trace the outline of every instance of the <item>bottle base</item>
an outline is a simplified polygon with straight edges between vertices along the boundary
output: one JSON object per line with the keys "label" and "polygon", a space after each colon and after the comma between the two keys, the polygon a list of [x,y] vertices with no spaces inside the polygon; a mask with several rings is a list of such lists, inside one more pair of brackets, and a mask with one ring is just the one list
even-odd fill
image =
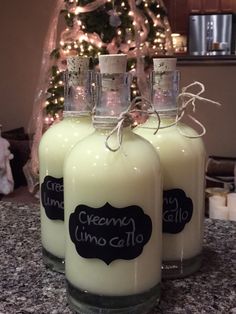
{"label": "bottle base", "polygon": [[138,314],[142,314],[147,313],[159,302],[160,294],[160,284],[158,284],[147,292],[142,293],[134,295],[122,296],[109,296],[97,295],[82,291],[75,287],[67,281],[67,296],[69,305],[71,309],[80,313],[87,314]]}
{"label": "bottle base", "polygon": [[202,263],[202,253],[198,255],[189,259],[174,261],[165,261],[165,259],[162,263],[162,278],[165,279],[173,279],[182,278],[192,274],[197,271],[200,267]]}
{"label": "bottle base", "polygon": [[47,251],[45,248],[42,248],[43,260],[43,261],[46,266],[47,267],[53,271],[54,271],[65,274],[65,260],[56,256],[55,256]]}

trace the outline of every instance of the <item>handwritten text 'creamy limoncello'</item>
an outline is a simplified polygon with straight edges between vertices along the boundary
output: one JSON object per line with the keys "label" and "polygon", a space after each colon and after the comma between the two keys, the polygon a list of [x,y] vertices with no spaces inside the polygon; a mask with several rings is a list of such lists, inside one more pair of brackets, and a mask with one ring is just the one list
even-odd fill
{"label": "handwritten text 'creamy limoncello'", "polygon": [[66,158],[64,171],[66,242],[66,276],[68,288],[68,301],[73,308],[82,313],[144,313],[151,308],[159,297],[161,274],[161,256],[162,236],[161,227],[162,193],[160,165],[158,154],[150,143],[131,131],[129,114],[121,116],[122,112],[126,111],[129,105],[130,83],[130,75],[125,73],[126,65],[126,55],[105,55],[99,57],[101,73],[97,74],[97,95],[96,110],[93,122],[96,131],[91,135],[77,144]]}
{"label": "handwritten text 'creamy limoncello'", "polygon": [[42,137],[39,148],[41,204],[41,235],[43,251],[43,259],[46,265],[55,270],[62,272],[64,271],[65,241],[64,224],[63,165],[65,156],[72,147],[81,139],[93,132],[91,117],[92,101],[91,88],[92,72],[88,70],[89,62],[89,58],[71,57],[68,60],[68,69],[65,82],[65,107],[62,121],[49,128]]}
{"label": "handwritten text 'creamy limoncello'", "polygon": [[154,131],[156,124],[154,116],[150,116],[146,122],[135,129],[136,133],[142,136],[151,142],[157,150],[160,156],[161,164],[163,171],[163,183],[164,187],[163,204],[163,277],[169,278],[182,277],[194,272],[200,267],[201,261],[203,229],[204,203],[204,178],[205,152],[203,143],[201,138],[190,138],[197,135],[195,131],[183,123],[174,124],[177,113],[176,97],[178,92],[179,80],[179,73],[175,69],[176,58],[164,58],[162,59],[154,59],[154,71],[152,74],[152,102],[161,117],[161,127],[167,127],[159,130],[155,136]]}

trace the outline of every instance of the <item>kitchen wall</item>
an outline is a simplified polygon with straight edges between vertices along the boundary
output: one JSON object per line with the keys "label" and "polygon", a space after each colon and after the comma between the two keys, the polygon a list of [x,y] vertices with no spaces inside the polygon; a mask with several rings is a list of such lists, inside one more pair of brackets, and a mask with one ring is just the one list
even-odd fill
{"label": "kitchen wall", "polygon": [[197,102],[196,116],[205,126],[207,131],[205,136],[203,137],[208,155],[214,155],[232,157],[236,157],[236,89],[235,85],[236,69],[236,59],[235,61],[235,65],[217,65],[217,63],[210,65],[203,61],[202,65],[191,65],[190,61],[188,65],[177,66],[181,73],[181,86],[185,86],[194,81],[200,81],[205,85],[206,91],[202,96],[215,100],[221,103],[221,108],[209,103]]}
{"label": "kitchen wall", "polygon": [[[9,1],[2,1],[1,6],[0,14],[1,62],[1,71],[0,86],[1,90],[0,111],[0,122],[3,126],[3,130],[8,130],[22,126],[27,129],[31,115],[41,61],[44,40],[47,30],[50,15],[56,0],[42,0],[38,1],[34,0],[13,0]],[[207,134],[203,137],[209,154],[228,156],[236,156],[236,89],[235,85],[236,69],[236,64],[231,66],[203,65],[195,66],[190,63],[187,65],[178,66],[182,73],[182,86],[196,80],[202,81],[205,85],[207,90],[205,95],[222,103],[222,109],[210,104],[200,104],[197,108],[197,117],[203,122],[207,129]]]}
{"label": "kitchen wall", "polygon": [[23,126],[27,129],[31,115],[41,61],[44,39],[47,31],[50,15],[56,0],[12,0],[8,1],[1,1],[0,20],[0,29],[1,51],[0,66],[1,70],[0,85],[0,122],[3,126],[3,130],[8,130]]}

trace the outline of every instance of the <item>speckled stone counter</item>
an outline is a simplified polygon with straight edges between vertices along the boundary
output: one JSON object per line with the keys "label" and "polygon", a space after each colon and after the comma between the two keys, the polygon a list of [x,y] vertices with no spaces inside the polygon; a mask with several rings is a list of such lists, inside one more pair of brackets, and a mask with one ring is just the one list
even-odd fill
{"label": "speckled stone counter", "polygon": [[[40,243],[39,205],[2,202],[0,202],[0,215],[1,219],[0,228],[0,314],[24,314],[28,313],[47,314],[72,314],[67,304],[64,276],[60,274],[52,272],[44,267],[42,263]],[[161,303],[150,313],[155,314],[159,313],[168,314],[196,313],[219,314],[236,313],[236,223],[232,222],[214,221],[207,219],[205,223],[205,233],[203,265],[197,273],[185,279],[163,281]]]}

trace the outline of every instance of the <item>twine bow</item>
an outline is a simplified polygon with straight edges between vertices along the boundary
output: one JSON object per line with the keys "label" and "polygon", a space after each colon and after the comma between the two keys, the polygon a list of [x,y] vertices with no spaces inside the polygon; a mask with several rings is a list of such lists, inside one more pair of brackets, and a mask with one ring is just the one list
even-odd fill
{"label": "twine bow", "polygon": [[[214,104],[218,106],[222,106],[221,105],[220,103],[210,99],[203,97],[199,96],[205,91],[205,85],[200,82],[196,81],[182,88],[182,92],[178,95],[177,99],[177,103],[181,102],[181,105],[179,106],[179,110],[174,123],[172,125],[177,125],[178,128],[178,122],[182,119],[186,112],[187,107],[192,106],[192,111],[195,112],[196,108],[196,100],[204,101],[210,103]],[[199,134],[195,135],[191,135],[185,134],[179,127],[178,129],[180,133],[181,134],[186,137],[191,138],[197,138],[201,137],[206,133],[206,129],[204,125],[198,120],[190,114],[187,114],[188,117],[198,125],[202,128],[202,132]],[[189,89],[194,86],[196,86],[200,87],[200,92],[199,90],[196,94],[186,91]],[[172,126],[168,125],[167,127]],[[165,127],[161,127],[159,128],[163,128]]]}
{"label": "twine bow", "polygon": [[[133,99],[130,105],[126,111],[122,112],[118,118],[118,122],[117,124],[111,131],[108,135],[106,139],[105,144],[108,149],[113,152],[115,152],[119,150],[121,146],[123,137],[123,127],[131,126],[135,123],[134,114],[139,113],[144,113],[149,115],[152,114],[156,114],[158,122],[158,125],[154,133],[155,134],[156,134],[160,126],[161,121],[159,115],[155,109],[154,109],[149,100],[141,96],[140,96]],[[118,142],[117,147],[113,148],[110,146],[109,141],[111,137],[111,136],[116,133],[117,141]],[[144,107],[144,104],[148,104],[147,105],[149,109],[139,109],[136,107],[140,107],[140,108]]]}

